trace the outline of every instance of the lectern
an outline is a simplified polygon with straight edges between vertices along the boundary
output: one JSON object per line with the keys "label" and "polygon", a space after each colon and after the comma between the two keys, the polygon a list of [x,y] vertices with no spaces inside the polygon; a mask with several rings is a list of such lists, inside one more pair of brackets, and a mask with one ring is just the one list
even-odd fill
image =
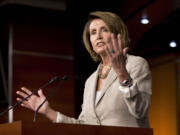
{"label": "lectern", "polygon": [[107,126],[103,126],[85,125],[65,124],[44,123],[40,122],[34,123],[25,123],[21,121],[19,121],[9,124],[1,124],[0,127],[0,135],[97,135],[95,134],[100,135],[153,135],[153,130],[150,128],[137,128],[123,127]]}

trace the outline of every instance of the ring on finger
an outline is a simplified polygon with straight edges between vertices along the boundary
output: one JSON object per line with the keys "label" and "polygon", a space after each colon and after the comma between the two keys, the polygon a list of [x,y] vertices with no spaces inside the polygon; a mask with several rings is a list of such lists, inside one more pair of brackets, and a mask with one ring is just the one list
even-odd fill
{"label": "ring on finger", "polygon": [[111,53],[115,53],[115,51],[112,47],[111,52]]}

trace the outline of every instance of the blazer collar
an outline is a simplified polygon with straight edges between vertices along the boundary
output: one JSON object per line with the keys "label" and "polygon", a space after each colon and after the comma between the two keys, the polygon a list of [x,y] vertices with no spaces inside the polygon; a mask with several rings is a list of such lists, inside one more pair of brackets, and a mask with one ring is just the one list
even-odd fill
{"label": "blazer collar", "polygon": [[97,117],[97,115],[95,111],[95,102],[96,90],[98,75],[98,73],[99,65],[96,71],[95,71],[91,77],[92,78],[88,81],[90,81],[90,85],[88,85],[89,93],[90,93],[89,96],[90,101],[89,99],[89,104],[90,110],[88,110],[93,112],[90,114],[94,114],[95,117]]}
{"label": "blazer collar", "polygon": [[93,74],[90,81],[91,83],[90,87],[89,85],[90,97],[90,103],[89,101],[91,108],[92,106],[93,111],[96,105],[97,105],[104,95],[107,90],[115,80],[117,77],[117,76],[114,70],[112,69],[114,68],[111,69],[106,79],[103,84],[103,86],[101,92],[102,92],[100,97],[99,100],[95,106],[95,99],[97,86],[98,76],[98,72],[100,65],[99,65],[97,69]]}
{"label": "blazer collar", "polygon": [[117,75],[113,69],[114,68],[112,68],[109,73],[106,79],[103,84],[103,86],[101,92],[102,92],[100,97],[96,105],[95,105],[96,107],[104,95],[105,93],[115,80],[116,80],[117,76]]}
{"label": "blazer collar", "polygon": [[[91,84],[89,87],[90,95],[90,103],[89,101],[90,105],[92,111],[93,110],[96,115],[95,110],[95,108],[101,100],[107,90],[117,78],[117,75],[113,68],[110,71],[106,79],[103,84],[102,90],[101,90],[102,92],[98,102],[97,102],[95,106],[95,99],[97,86],[98,76],[98,72],[100,65],[100,63],[97,69],[93,74],[90,80]],[[129,59],[129,54],[127,54],[126,65],[127,67],[128,57]]]}

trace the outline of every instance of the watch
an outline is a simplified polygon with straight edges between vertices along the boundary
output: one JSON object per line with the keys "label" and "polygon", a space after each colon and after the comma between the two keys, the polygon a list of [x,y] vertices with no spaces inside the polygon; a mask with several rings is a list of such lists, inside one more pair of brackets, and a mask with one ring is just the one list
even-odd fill
{"label": "watch", "polygon": [[120,85],[123,86],[128,87],[132,86],[132,79],[130,78],[125,80],[122,82],[120,82]]}

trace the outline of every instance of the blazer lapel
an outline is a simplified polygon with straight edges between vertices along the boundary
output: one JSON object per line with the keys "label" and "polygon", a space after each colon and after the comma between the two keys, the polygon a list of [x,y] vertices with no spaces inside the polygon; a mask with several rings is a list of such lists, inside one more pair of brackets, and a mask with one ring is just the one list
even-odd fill
{"label": "blazer lapel", "polygon": [[[112,68],[109,73],[105,81],[104,82],[101,95],[98,102],[97,102],[95,106],[97,106],[100,101],[104,95],[107,90],[117,78],[117,75],[113,68]],[[126,67],[127,69],[127,64],[129,56],[129,54],[127,54],[126,57],[127,57],[126,60]],[[97,83],[97,78],[96,81]]]}
{"label": "blazer lapel", "polygon": [[98,72],[99,66],[95,72],[94,72],[92,77],[91,78],[90,83],[91,81],[91,85],[89,85],[89,89],[88,87],[90,93],[89,96],[90,101],[89,99],[89,104],[90,110],[88,110],[93,112],[91,113],[95,115],[93,116],[97,116],[95,110],[95,103],[96,89],[98,76]]}
{"label": "blazer lapel", "polygon": [[[104,95],[107,90],[115,80],[117,77],[117,76],[114,70],[112,69],[114,68],[112,68],[109,73],[106,79],[103,84],[102,92],[100,96],[99,100],[96,105],[96,107]],[[96,81],[97,83],[97,80]]]}

